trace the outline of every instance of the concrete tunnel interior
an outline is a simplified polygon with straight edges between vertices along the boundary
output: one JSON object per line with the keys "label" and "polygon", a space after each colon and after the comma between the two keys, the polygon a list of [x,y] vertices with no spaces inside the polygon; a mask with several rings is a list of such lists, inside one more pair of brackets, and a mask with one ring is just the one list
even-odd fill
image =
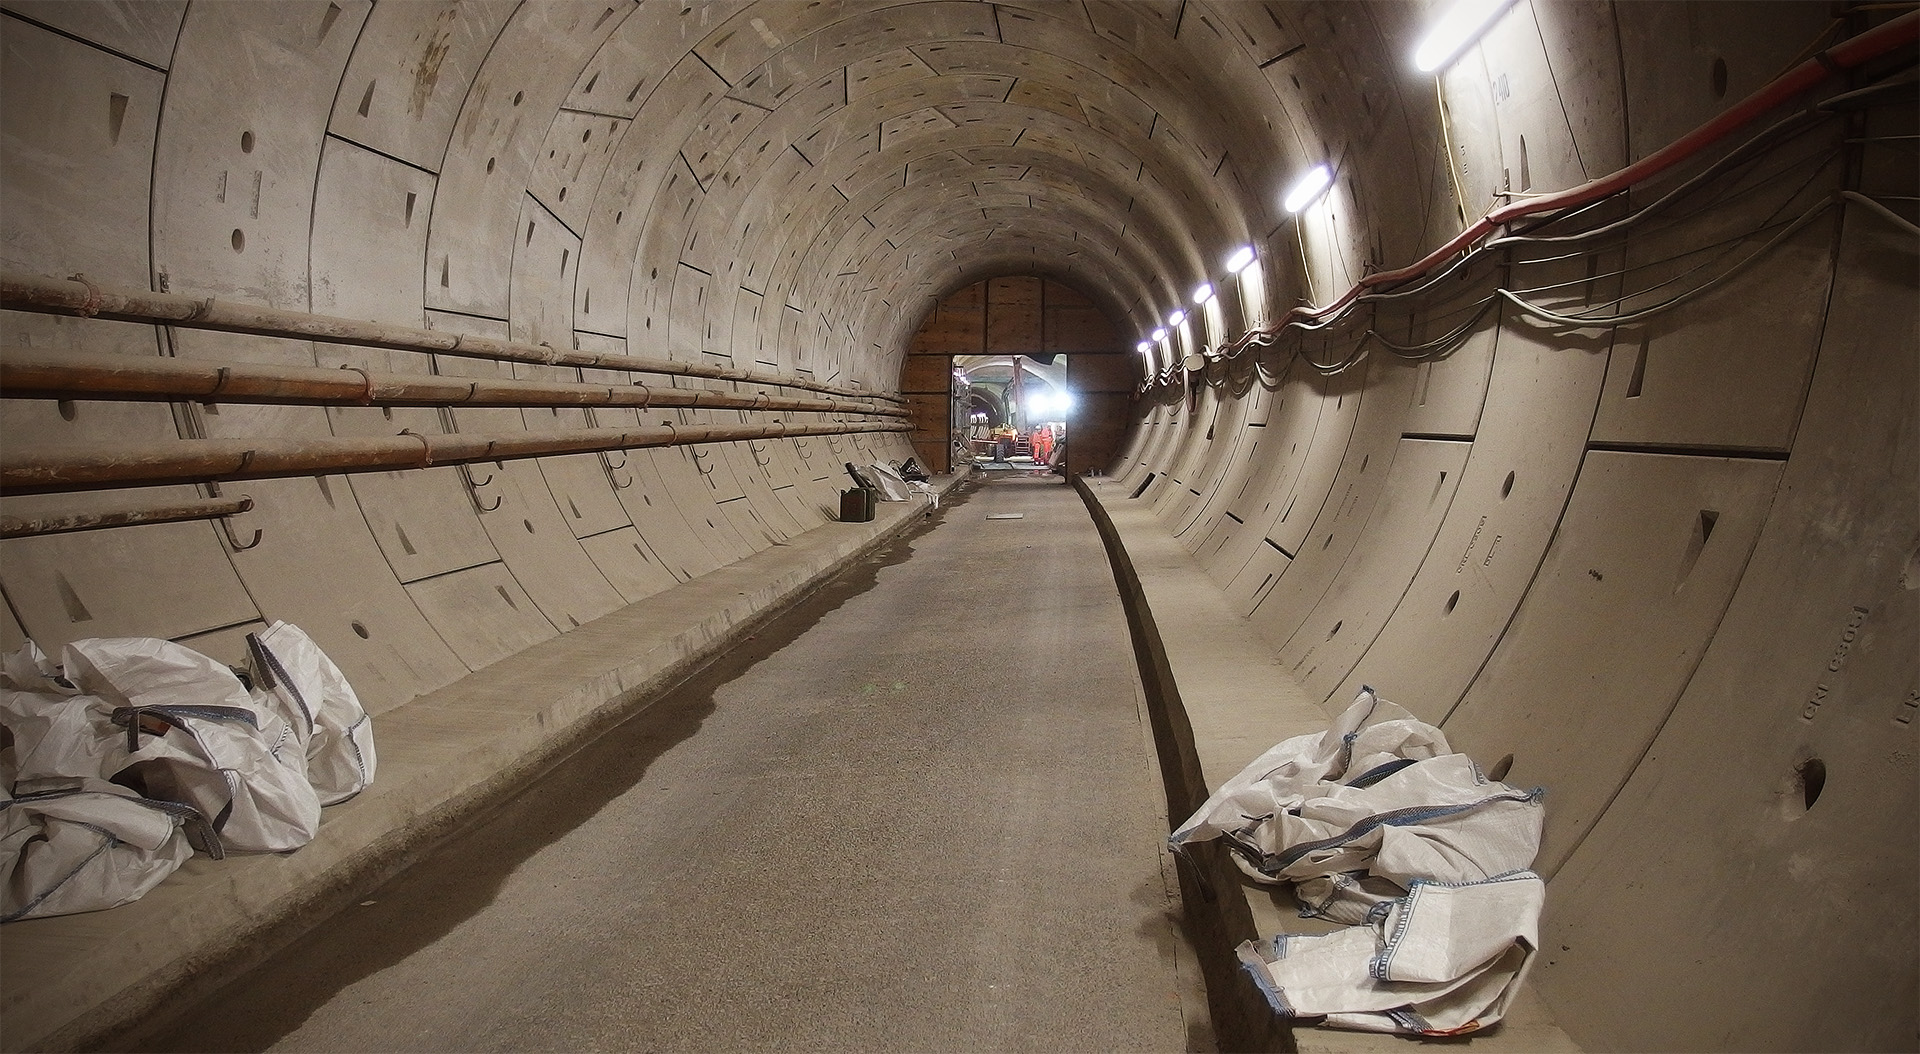
{"label": "concrete tunnel interior", "polygon": [[[1491,1],[1482,31],[1431,73],[1412,58],[1445,2],[590,0],[0,1],[0,252],[5,288],[0,650],[111,635],[165,637],[237,664],[246,634],[278,619],[303,626],[344,669],[378,721],[573,633],[835,526],[844,461],[950,464],[953,355],[1063,351],[1080,429],[1107,433],[1113,456],[1069,460],[1151,515],[1282,672],[1331,715],[1367,683],[1551,799],[1538,871],[1550,881],[1534,990],[1581,1049],[1911,1049],[1916,1040],[1920,665],[1920,382],[1913,4]],[[190,504],[195,518],[69,533],[31,533],[33,521]],[[44,1006],[44,1031],[6,1044],[83,1034]],[[9,978],[34,943],[0,935]]]}

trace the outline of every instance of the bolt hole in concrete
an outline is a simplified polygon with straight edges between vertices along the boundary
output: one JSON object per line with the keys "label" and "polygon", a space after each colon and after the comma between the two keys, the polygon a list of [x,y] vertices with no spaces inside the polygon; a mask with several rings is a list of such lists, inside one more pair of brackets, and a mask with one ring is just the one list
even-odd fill
{"label": "bolt hole in concrete", "polygon": [[1343,625],[1343,620],[1336,622],[1330,630],[1326,639],[1330,641],[1341,629]]}
{"label": "bolt hole in concrete", "polygon": [[1804,809],[1810,810],[1821,796],[1827,777],[1827,768],[1820,758],[1810,758],[1797,767],[1796,773],[1801,792]]}
{"label": "bolt hole in concrete", "polygon": [[1723,57],[1716,57],[1712,63],[1710,71],[1710,81],[1712,90],[1716,98],[1724,97],[1728,88],[1728,67]]}
{"label": "bolt hole in concrete", "polygon": [[1501,489],[1501,497],[1504,501],[1510,494],[1515,482],[1516,476],[1515,472],[1510,471],[1506,476]]}
{"label": "bolt hole in concrete", "polygon": [[530,520],[523,519],[523,525],[529,534],[535,533],[535,529]]}
{"label": "bolt hole in concrete", "polygon": [[1450,615],[1455,608],[1460,597],[1460,593],[1457,589],[1451,595],[1446,602],[1443,614]]}
{"label": "bolt hole in concrete", "polygon": [[1509,753],[1498,759],[1492,767],[1488,769],[1486,774],[1488,779],[1494,781],[1504,781],[1510,771],[1514,761],[1514,755]]}
{"label": "bolt hole in concrete", "polygon": [[251,153],[254,147],[255,138],[252,132],[249,130],[243,132],[240,138],[240,147],[243,153]]}
{"label": "bolt hole in concrete", "polygon": [[243,230],[237,228],[232,231],[231,240],[232,248],[236,253],[244,251],[246,238]]}
{"label": "bolt hole in concrete", "polygon": [[362,622],[355,620],[350,623],[351,628],[356,635],[363,639],[370,639],[370,633]]}
{"label": "bolt hole in concrete", "polygon": [[57,409],[60,417],[64,420],[70,422],[74,421],[77,416],[77,405],[73,400],[63,399],[57,401]]}

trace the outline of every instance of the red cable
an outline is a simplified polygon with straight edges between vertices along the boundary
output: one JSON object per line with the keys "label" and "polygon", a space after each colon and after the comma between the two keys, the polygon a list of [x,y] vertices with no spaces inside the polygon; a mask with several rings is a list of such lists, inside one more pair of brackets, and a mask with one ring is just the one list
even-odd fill
{"label": "red cable", "polygon": [[1840,43],[1792,69],[1690,133],[1625,168],[1576,187],[1496,208],[1421,260],[1400,269],[1367,275],[1327,307],[1295,307],[1278,323],[1257,333],[1274,334],[1295,320],[1317,320],[1342,309],[1370,289],[1420,277],[1498,227],[1527,216],[1579,206],[1604,198],[1668,170],[1795,96],[1840,73],[1920,38],[1920,11],[1908,13]]}

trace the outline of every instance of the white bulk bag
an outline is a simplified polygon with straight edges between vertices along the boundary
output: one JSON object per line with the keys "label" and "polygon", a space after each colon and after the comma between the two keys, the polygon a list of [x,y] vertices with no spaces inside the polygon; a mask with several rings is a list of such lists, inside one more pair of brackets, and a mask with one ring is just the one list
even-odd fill
{"label": "white bulk bag", "polygon": [[27,781],[16,798],[0,791],[0,922],[105,909],[136,900],[180,866],[194,852],[181,829],[183,823],[202,825],[205,820],[189,806],[143,798],[131,790],[97,779],[68,781],[68,786],[28,790],[55,781]]}
{"label": "white bulk bag", "polygon": [[276,621],[265,631],[247,636],[256,684],[303,741],[307,776],[323,806],[336,804],[354,796],[373,782],[376,764],[371,720],[342,672],[304,631],[289,623]]}
{"label": "white bulk bag", "polygon": [[874,461],[870,466],[869,474],[880,493],[881,500],[891,502],[910,500],[913,493],[906,480],[895,468],[883,461]]}
{"label": "white bulk bag", "polygon": [[277,714],[259,705],[229,668],[184,646],[153,638],[99,638],[73,642],[64,651],[66,677],[82,690],[116,704],[111,719],[125,730],[124,752],[108,772],[116,781],[143,790],[148,797],[191,804],[207,816],[228,851],[279,852],[304,846],[318,832],[320,801],[307,779],[305,752],[292,728]]}
{"label": "white bulk bag", "polygon": [[1243,943],[1237,951],[1242,964],[1277,1013],[1294,1017],[1325,1016],[1327,1026],[1437,1036],[1468,1034],[1493,1025],[1505,1016],[1538,946],[1537,923],[1544,900],[1544,882],[1529,870],[1478,882],[1455,885],[1416,880],[1408,894],[1391,902],[1369,922],[1322,935],[1283,935]]}
{"label": "white bulk bag", "polygon": [[1543,822],[1542,794],[1487,779],[1467,756],[1452,752],[1441,732],[1365,689],[1324,733],[1295,737],[1274,747],[1225,784],[1169,838],[1175,849],[1213,838],[1225,840],[1242,871],[1263,882],[1294,882],[1303,913],[1348,924],[1330,935],[1282,934],[1239,946],[1240,960],[1279,1014],[1324,1017],[1328,1026],[1427,1035],[1462,1034],[1490,1026],[1503,1016],[1535,950],[1544,883],[1528,869],[1537,851]]}
{"label": "white bulk bag", "polygon": [[1544,820],[1540,794],[1487,779],[1466,755],[1451,752],[1443,733],[1364,688],[1352,705],[1324,733],[1295,737],[1277,745],[1227,782],[1169,838],[1173,847],[1223,837],[1243,871],[1261,882],[1297,882],[1303,905],[1312,913],[1351,924],[1374,906],[1400,896],[1413,878],[1452,882],[1477,881],[1532,865]]}
{"label": "white bulk bag", "polygon": [[0,663],[0,724],[14,737],[5,765],[0,767],[0,789],[11,789],[17,781],[67,777],[108,778],[123,753],[123,733],[111,722],[112,703],[84,694],[63,676],[30,640]]}

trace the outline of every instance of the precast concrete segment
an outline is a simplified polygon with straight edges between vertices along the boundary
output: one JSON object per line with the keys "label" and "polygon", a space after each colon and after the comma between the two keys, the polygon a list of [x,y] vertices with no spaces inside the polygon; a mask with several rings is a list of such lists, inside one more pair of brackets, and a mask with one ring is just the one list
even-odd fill
{"label": "precast concrete segment", "polygon": [[997,479],[938,514],[934,528],[867,558],[813,600],[582,753],[491,817],[220,995],[154,1049],[1181,1050],[1203,1022],[1182,1017],[1170,896],[1161,864],[1165,825],[1147,752],[1124,619],[1092,526],[1074,493],[1050,477]]}

